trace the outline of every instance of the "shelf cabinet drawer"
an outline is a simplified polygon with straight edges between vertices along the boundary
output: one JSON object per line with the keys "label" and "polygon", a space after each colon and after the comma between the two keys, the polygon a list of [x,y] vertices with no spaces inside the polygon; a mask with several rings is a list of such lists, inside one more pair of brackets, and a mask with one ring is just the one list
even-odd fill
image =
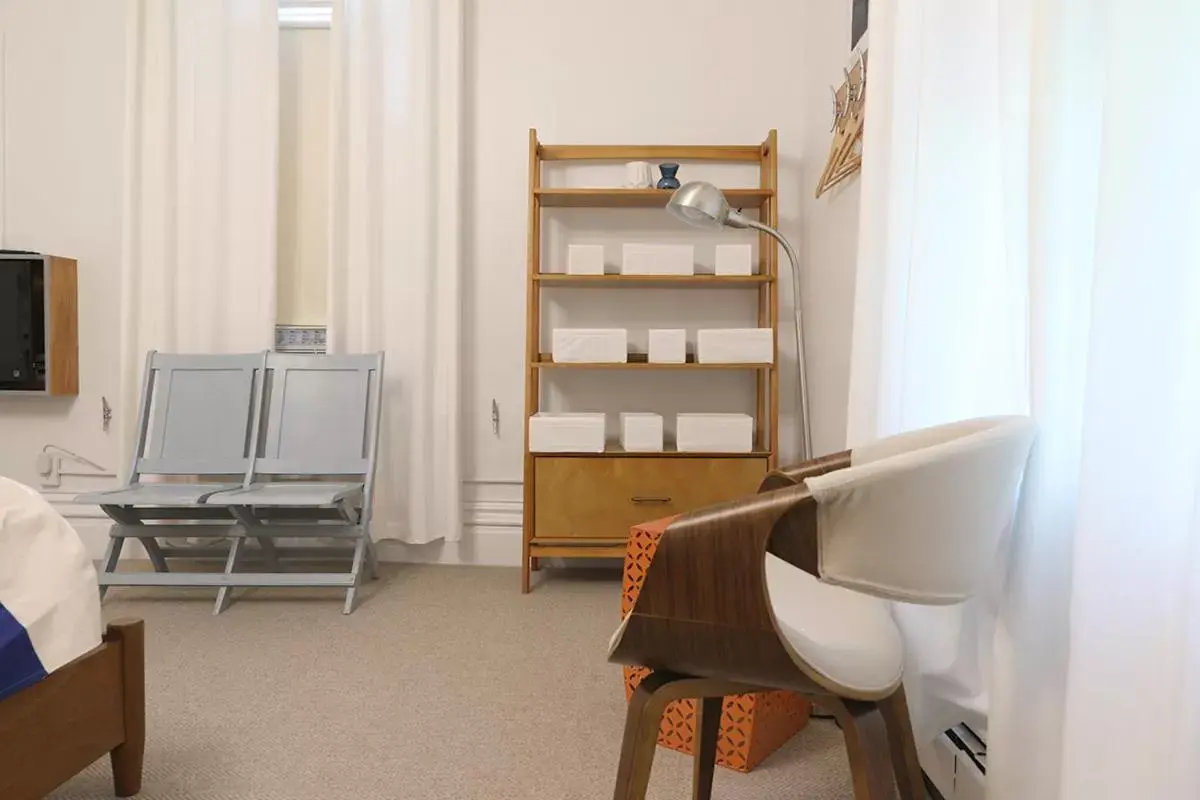
{"label": "shelf cabinet drawer", "polygon": [[762,457],[728,458],[633,457],[629,458],[537,457],[535,463],[535,539],[624,539],[633,524],[682,513],[753,494],[767,472],[767,459]]}

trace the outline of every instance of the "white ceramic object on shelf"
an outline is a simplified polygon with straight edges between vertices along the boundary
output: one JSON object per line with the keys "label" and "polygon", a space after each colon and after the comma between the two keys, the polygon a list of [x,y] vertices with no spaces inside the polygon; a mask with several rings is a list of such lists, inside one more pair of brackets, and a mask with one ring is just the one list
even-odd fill
{"label": "white ceramic object on shelf", "polygon": [[628,335],[626,329],[595,329],[555,328],[552,332],[552,360],[557,363],[622,363],[628,360]]}
{"label": "white ceramic object on shelf", "polygon": [[529,418],[529,448],[531,452],[558,453],[602,453],[605,449],[605,436],[606,418],[604,413],[557,413],[537,412]]}
{"label": "white ceramic object on shelf", "polygon": [[715,274],[721,276],[749,276],[753,274],[752,253],[752,246],[748,244],[718,244],[715,248]]}
{"label": "white ceramic object on shelf", "polygon": [[754,419],[750,415],[733,413],[679,413],[676,419],[676,431],[677,449],[681,452],[714,453],[750,453],[753,449]]}
{"label": "white ceramic object on shelf", "polygon": [[568,245],[567,274],[574,275],[604,275],[604,245],[584,244],[575,245]]}
{"label": "white ceramic object on shelf", "polygon": [[634,189],[640,189],[653,188],[655,184],[654,182],[652,168],[650,163],[643,161],[634,161],[626,163],[626,171],[625,188]]}
{"label": "white ceramic object on shelf", "polygon": [[662,452],[664,439],[663,435],[664,425],[663,418],[660,414],[645,412],[626,412],[620,414],[621,431],[620,438],[622,448],[628,452]]}
{"label": "white ceramic object on shelf", "polygon": [[686,329],[648,329],[648,361],[652,363],[685,363],[687,346],[686,341]]}
{"label": "white ceramic object on shelf", "polygon": [[774,362],[774,331],[770,328],[748,328],[744,329],[700,329],[697,335],[697,362],[702,363],[758,363],[765,364]]}
{"label": "white ceramic object on shelf", "polygon": [[621,274],[630,275],[646,275],[669,276],[694,275],[695,254],[693,245],[625,243],[622,248]]}

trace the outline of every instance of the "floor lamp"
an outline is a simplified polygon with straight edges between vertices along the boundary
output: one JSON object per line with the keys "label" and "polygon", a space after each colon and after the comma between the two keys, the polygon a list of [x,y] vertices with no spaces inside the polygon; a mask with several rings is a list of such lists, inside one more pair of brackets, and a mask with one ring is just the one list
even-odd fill
{"label": "floor lamp", "polygon": [[795,316],[794,327],[797,358],[799,399],[802,429],[801,457],[805,460],[812,458],[812,445],[801,313],[801,294],[799,280],[799,261],[794,248],[778,230],[731,209],[722,191],[706,181],[688,182],[674,192],[667,205],[667,210],[674,216],[692,226],[713,230],[729,228],[758,230],[769,235],[779,242],[787,254],[791,266]]}

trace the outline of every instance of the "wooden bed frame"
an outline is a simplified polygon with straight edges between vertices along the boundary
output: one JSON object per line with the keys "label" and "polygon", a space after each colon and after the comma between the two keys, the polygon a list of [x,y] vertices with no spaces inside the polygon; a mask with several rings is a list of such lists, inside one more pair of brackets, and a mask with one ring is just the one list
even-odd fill
{"label": "wooden bed frame", "polygon": [[108,624],[102,645],[55,671],[42,681],[0,701],[0,797],[9,800],[39,800],[105,754],[110,754],[116,797],[135,796],[141,789],[145,731],[144,646],[143,621],[123,620]]}

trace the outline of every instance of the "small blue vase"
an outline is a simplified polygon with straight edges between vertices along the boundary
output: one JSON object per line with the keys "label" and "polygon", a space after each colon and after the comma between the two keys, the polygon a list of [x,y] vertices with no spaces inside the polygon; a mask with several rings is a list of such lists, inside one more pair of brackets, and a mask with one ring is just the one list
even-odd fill
{"label": "small blue vase", "polygon": [[658,166],[662,175],[657,184],[658,189],[672,190],[680,188],[680,182],[676,176],[680,165],[676,163],[663,163]]}

